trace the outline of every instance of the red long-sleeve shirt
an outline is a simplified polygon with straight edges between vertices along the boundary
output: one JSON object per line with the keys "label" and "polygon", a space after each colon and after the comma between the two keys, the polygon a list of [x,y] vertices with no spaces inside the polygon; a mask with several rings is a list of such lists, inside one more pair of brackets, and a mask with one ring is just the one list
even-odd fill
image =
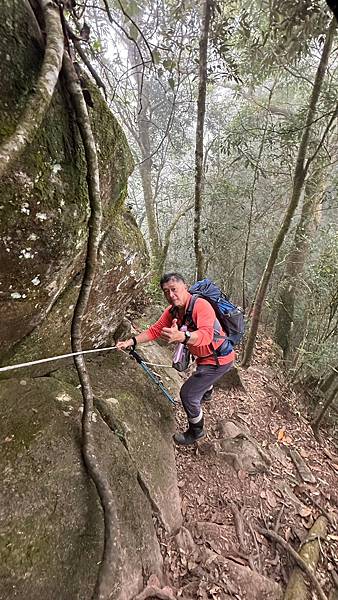
{"label": "red long-sleeve shirt", "polygon": [[[215,365],[216,361],[212,354],[211,343],[215,349],[222,345],[224,338],[213,342],[214,333],[215,313],[209,302],[199,297],[193,306],[192,318],[196,326],[197,339],[193,344],[189,343],[188,347],[192,355],[196,357],[196,364],[206,364]],[[160,337],[161,332],[164,327],[170,328],[174,317],[170,311],[172,307],[168,306],[162,314],[158,321],[148,328],[147,332],[151,341]],[[235,360],[235,352],[232,350],[228,355],[218,357],[219,365],[225,365]],[[189,294],[185,308],[187,311],[191,298],[191,294]],[[178,328],[182,323],[182,318],[178,317]],[[220,334],[222,337],[226,335],[221,328]],[[188,327],[192,331],[194,330]]]}

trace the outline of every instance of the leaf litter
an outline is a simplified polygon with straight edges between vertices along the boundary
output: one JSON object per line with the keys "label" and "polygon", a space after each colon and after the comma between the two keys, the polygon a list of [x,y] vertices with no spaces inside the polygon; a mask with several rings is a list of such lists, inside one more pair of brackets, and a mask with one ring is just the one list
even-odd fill
{"label": "leaf litter", "polygon": [[[182,507],[184,540],[177,544],[177,536],[170,539],[158,523],[158,533],[163,556],[166,583],[176,599],[255,600],[282,599],[286,585],[294,566],[293,561],[288,553],[256,531],[256,526],[276,532],[297,551],[308,534],[308,530],[322,513],[330,518],[328,538],[320,541],[321,555],[318,577],[327,595],[334,587],[334,582],[338,577],[338,458],[330,430],[325,431],[325,444],[321,445],[314,437],[306,413],[306,405],[302,397],[293,390],[280,371],[274,368],[275,359],[269,339],[259,342],[254,364],[246,371],[239,371],[244,388],[216,389],[210,402],[203,404],[207,435],[195,446],[175,448],[177,471]],[[217,449],[220,421],[230,421],[250,434],[271,458],[271,463],[266,472],[249,473],[244,469],[237,469],[225,463]],[[315,477],[315,484],[304,484],[288,454],[288,447],[295,448]],[[177,427],[182,430],[186,427],[184,411],[179,407],[177,411]]]}

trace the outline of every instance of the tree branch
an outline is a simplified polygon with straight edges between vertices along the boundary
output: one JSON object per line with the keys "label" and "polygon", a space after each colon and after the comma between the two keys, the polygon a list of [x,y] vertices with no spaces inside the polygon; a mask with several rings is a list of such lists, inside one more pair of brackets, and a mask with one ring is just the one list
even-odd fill
{"label": "tree branch", "polygon": [[[138,26],[137,24],[125,10],[120,0],[117,0],[118,3],[123,14],[132,24],[137,30],[140,34],[141,37],[144,41],[149,53],[151,57],[152,62],[155,66],[155,62],[154,58],[153,53],[146,38],[141,30]],[[132,38],[134,42],[135,42],[134,38]],[[106,0],[103,1],[106,2]]]}
{"label": "tree branch", "polygon": [[332,124],[336,118],[338,113],[338,102],[336,106],[336,107],[324,131],[320,141],[315,151],[312,156],[308,158],[306,162],[305,169],[307,171],[311,163],[312,162],[313,162],[324,143],[325,140],[328,132]]}
{"label": "tree branch", "polygon": [[141,61],[144,66],[145,63],[142,54],[141,50],[136,40],[127,32],[123,26],[118,23],[113,17],[109,8],[108,2],[107,0],[103,0],[107,14],[109,21],[113,24],[119,29],[121,30],[126,37],[128,39],[135,45],[138,51]]}
{"label": "tree branch", "polygon": [[[69,56],[65,52],[63,66],[84,148],[87,166],[87,177],[88,193],[91,211],[88,225],[89,231],[87,245],[87,251],[84,274],[76,306],[74,310],[71,333],[72,352],[81,352],[82,348],[82,322],[87,306],[94,279],[97,261],[100,238],[102,215],[98,161],[95,143],[86,106],[79,81]],[[82,419],[82,450],[85,464],[89,474],[95,484],[102,505],[104,516],[104,542],[103,555],[93,595],[93,600],[108,600],[111,596],[113,584],[112,577],[112,565],[116,560],[116,547],[114,543],[113,524],[116,520],[115,501],[107,478],[101,468],[95,453],[95,442],[92,427],[93,403],[93,393],[83,354],[74,358],[75,365],[77,370],[81,385],[84,409]]]}
{"label": "tree branch", "polygon": [[82,61],[84,63],[88,70],[90,72],[96,83],[99,88],[102,88],[106,100],[107,102],[107,93],[105,85],[101,78],[97,72],[94,68],[91,63],[80,44],[78,41],[73,41],[74,46]]}
{"label": "tree branch", "polygon": [[3,176],[11,164],[18,158],[25,148],[32,140],[36,132],[40,126],[51,101],[61,68],[64,45],[63,32],[61,22],[59,8],[50,0],[41,0],[41,6],[44,13],[46,28],[47,39],[45,52],[42,66],[38,80],[35,87],[36,92],[32,94],[22,115],[20,121],[15,130],[8,140],[4,142],[0,148],[0,176]]}

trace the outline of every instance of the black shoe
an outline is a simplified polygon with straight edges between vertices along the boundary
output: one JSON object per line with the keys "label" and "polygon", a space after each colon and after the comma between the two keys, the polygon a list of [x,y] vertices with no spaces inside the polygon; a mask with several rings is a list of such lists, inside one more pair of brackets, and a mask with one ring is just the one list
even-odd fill
{"label": "black shoe", "polygon": [[210,401],[213,393],[213,386],[211,389],[206,391],[203,396],[201,400],[201,403]]}
{"label": "black shoe", "polygon": [[174,434],[173,438],[176,444],[185,446],[193,444],[205,436],[205,432],[203,429],[204,422],[204,418],[202,417],[199,422],[195,424],[189,423],[188,429],[184,432]]}

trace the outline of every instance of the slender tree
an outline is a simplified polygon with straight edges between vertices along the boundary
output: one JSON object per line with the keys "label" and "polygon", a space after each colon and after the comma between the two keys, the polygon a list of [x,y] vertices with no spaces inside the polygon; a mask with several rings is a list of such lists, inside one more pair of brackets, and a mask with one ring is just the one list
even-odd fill
{"label": "slender tree", "polygon": [[331,22],[327,31],[325,41],[316,74],[310,99],[305,123],[298,150],[295,169],[294,173],[291,198],[280,228],[273,244],[271,252],[260,281],[258,288],[252,315],[251,326],[249,332],[242,362],[242,367],[249,367],[253,352],[259,324],[267,289],[279,251],[282,245],[291,223],[294,214],[299,202],[303,189],[305,181],[311,162],[315,158],[315,154],[306,160],[309,142],[312,123],[314,120],[317,105],[325,75],[336,28],[336,20],[334,17]]}
{"label": "slender tree", "polygon": [[319,168],[312,172],[305,185],[305,191],[301,214],[299,221],[297,225],[294,238],[291,249],[287,257],[285,271],[283,279],[280,285],[280,289],[278,299],[278,309],[277,313],[275,338],[277,342],[283,350],[283,355],[285,360],[293,360],[293,352],[295,344],[295,311],[301,278],[310,246],[310,242],[318,226],[318,220],[315,215],[318,214],[317,208],[322,196],[324,183],[323,178],[323,169]]}
{"label": "slender tree", "polygon": [[204,187],[204,163],[203,159],[204,153],[204,124],[206,108],[207,63],[208,45],[209,30],[211,14],[211,0],[205,0],[203,6],[203,10],[201,26],[201,32],[199,44],[199,81],[197,107],[196,141],[195,150],[195,202],[194,225],[194,247],[196,266],[196,275],[197,279],[202,279],[204,275],[205,259],[202,248],[201,239],[201,216],[203,203]]}
{"label": "slender tree", "polygon": [[316,437],[318,437],[319,433],[319,428],[327,411],[333,403],[338,393],[338,386],[336,385],[328,396],[323,404],[322,408],[318,412],[318,413],[311,422],[311,426],[313,430]]}

